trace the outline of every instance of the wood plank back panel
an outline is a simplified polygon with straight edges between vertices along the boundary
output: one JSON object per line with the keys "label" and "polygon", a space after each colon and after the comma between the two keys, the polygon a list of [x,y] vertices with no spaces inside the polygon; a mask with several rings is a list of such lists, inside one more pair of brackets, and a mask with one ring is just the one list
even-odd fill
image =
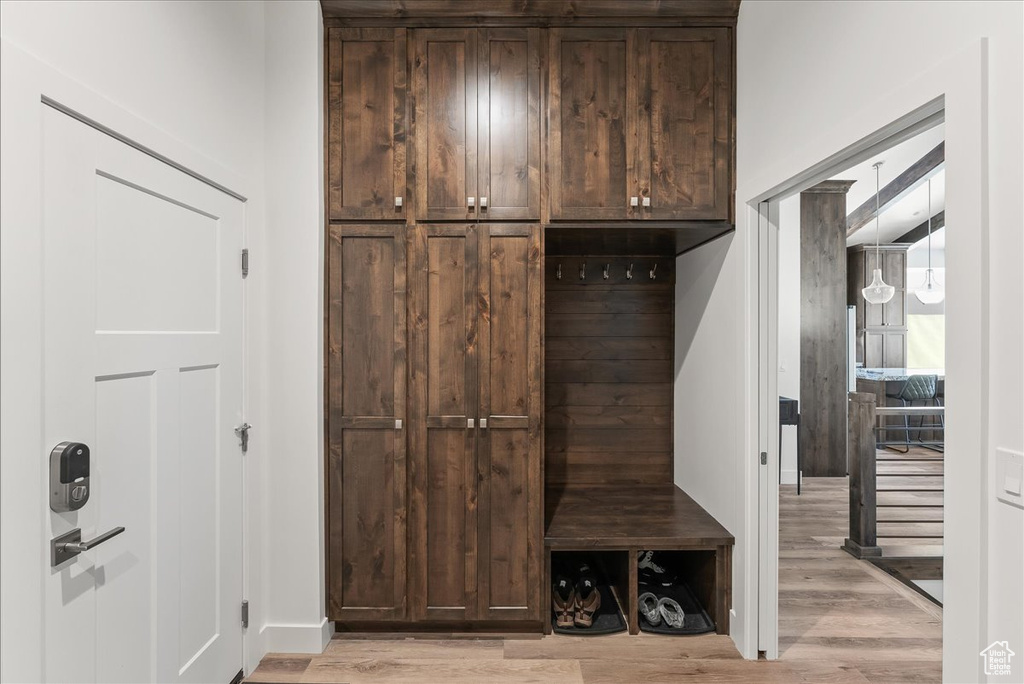
{"label": "wood plank back panel", "polygon": [[329,419],[327,504],[328,518],[328,614],[331,619],[393,620],[406,617],[406,442],[395,421],[405,419],[406,375],[406,252],[404,226],[376,226],[332,226],[329,233],[327,271],[328,275],[327,406]]}
{"label": "wood plank back panel", "polygon": [[629,200],[630,188],[634,187],[635,147],[626,143],[630,134],[627,118],[635,117],[635,108],[630,112],[629,94],[635,96],[630,77],[634,75],[635,29],[550,29],[549,120],[548,138],[550,185],[550,214],[552,219],[624,219],[632,216]]}
{"label": "wood plank back panel", "polygon": [[469,428],[467,421],[476,417],[478,401],[476,289],[477,269],[477,234],[474,227],[462,225],[416,226],[411,261],[411,326],[410,331],[412,408],[410,429],[412,474],[411,523],[413,529],[411,598],[413,612],[417,619],[472,620],[475,614],[476,558],[476,519],[474,512],[477,495],[474,429]]}
{"label": "wood plank back panel", "polygon": [[406,196],[406,67],[406,29],[327,29],[328,210],[331,219],[354,220],[402,219],[406,217],[404,205],[396,208],[395,198]]}
{"label": "wood plank back panel", "polygon": [[416,164],[415,169],[416,214],[419,220],[450,220],[471,219],[476,216],[476,207],[470,207],[466,198],[477,196],[477,108],[478,64],[477,31],[473,29],[418,29],[414,33],[413,84],[414,99]]}
{"label": "wood plank back panel", "polygon": [[482,29],[479,35],[479,182],[480,202],[479,217],[484,220],[540,219],[540,29]]}
{"label": "wood plank back panel", "polygon": [[480,492],[478,599],[480,603],[479,619],[540,619],[540,575],[543,530],[541,512],[542,480],[541,466],[540,317],[540,228],[536,225],[480,225],[480,278],[479,282],[481,417],[489,422],[486,428],[481,426],[478,452]]}
{"label": "wood plank back panel", "polygon": [[726,29],[645,29],[638,32],[639,68],[639,110],[650,114],[639,118],[638,145],[650,147],[638,153],[639,195],[651,197],[651,206],[643,210],[643,217],[653,219],[729,219],[731,140],[731,51],[730,32]]}
{"label": "wood plank back panel", "polygon": [[[672,434],[674,258],[635,260],[632,280],[624,277],[631,259],[627,257],[555,257],[546,258],[545,450],[545,481],[548,486],[570,484],[663,484],[672,482],[673,439]],[[580,265],[588,260],[587,278],[580,279]],[[655,280],[648,276],[654,263],[658,263]],[[604,264],[609,264],[609,279],[603,279]]]}

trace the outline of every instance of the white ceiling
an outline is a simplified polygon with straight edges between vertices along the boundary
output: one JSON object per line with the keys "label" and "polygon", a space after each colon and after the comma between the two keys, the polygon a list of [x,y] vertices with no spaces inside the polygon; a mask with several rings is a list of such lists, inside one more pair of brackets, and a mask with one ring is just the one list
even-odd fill
{"label": "white ceiling", "polygon": [[[944,125],[940,124],[881,153],[854,167],[835,175],[831,179],[856,181],[847,194],[847,214],[851,213],[875,195],[875,171],[871,166],[878,161],[883,162],[880,172],[880,184],[882,188],[924,156],[944,139]],[[891,242],[925,221],[928,216],[928,182],[923,182],[881,212],[879,232],[881,243]],[[944,166],[940,165],[938,169],[931,177],[931,211],[933,216],[944,209]],[[847,239],[847,244],[852,245],[873,242],[875,238],[875,222],[871,221]],[[937,246],[933,238],[933,248]]]}

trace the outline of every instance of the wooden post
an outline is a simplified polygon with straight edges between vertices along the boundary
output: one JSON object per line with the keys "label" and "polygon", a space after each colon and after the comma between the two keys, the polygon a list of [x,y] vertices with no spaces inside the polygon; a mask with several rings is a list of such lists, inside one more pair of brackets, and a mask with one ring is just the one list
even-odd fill
{"label": "wooden post", "polygon": [[849,520],[850,536],[846,539],[842,548],[857,558],[881,556],[881,550],[877,545],[876,442],[874,430],[876,423],[876,398],[874,394],[854,392],[849,394],[848,411],[849,501],[850,505]]}

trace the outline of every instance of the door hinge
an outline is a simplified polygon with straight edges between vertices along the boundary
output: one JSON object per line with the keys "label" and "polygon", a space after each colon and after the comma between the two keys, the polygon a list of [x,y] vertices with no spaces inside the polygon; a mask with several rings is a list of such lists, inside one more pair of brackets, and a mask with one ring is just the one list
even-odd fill
{"label": "door hinge", "polygon": [[249,432],[252,427],[249,423],[244,423],[233,430],[240,439],[242,452],[246,453],[248,448],[249,438]]}
{"label": "door hinge", "polygon": [[248,600],[243,600],[241,604],[241,626],[244,628],[248,628],[249,620],[249,604]]}
{"label": "door hinge", "polygon": [[760,454],[760,464],[763,465],[767,465],[767,452],[763,451]]}
{"label": "door hinge", "polygon": [[242,277],[245,278],[248,276],[249,270],[249,248],[243,248],[241,254],[241,265]]}

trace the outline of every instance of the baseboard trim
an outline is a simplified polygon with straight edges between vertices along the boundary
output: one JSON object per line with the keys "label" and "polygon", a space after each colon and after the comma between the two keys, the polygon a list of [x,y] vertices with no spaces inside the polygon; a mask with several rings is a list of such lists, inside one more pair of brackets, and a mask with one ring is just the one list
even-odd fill
{"label": "baseboard trim", "polygon": [[325,618],[318,624],[268,624],[263,626],[260,631],[260,636],[264,653],[301,653],[320,654],[324,651],[334,633],[334,622]]}

